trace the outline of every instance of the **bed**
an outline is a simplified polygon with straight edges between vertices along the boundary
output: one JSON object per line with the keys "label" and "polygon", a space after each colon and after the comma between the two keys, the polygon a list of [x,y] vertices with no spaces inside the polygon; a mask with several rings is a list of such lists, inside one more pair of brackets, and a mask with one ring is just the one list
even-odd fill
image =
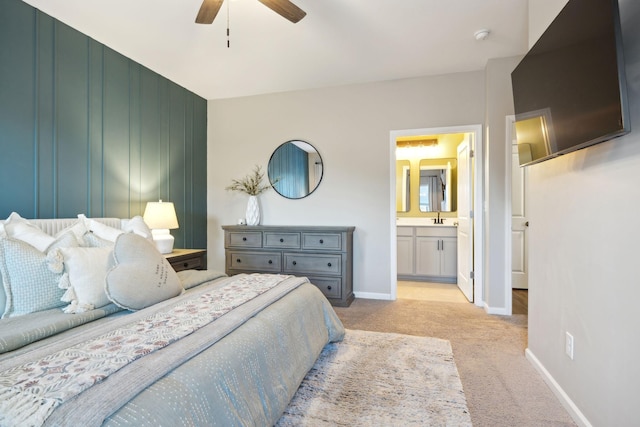
{"label": "bed", "polygon": [[[227,277],[219,272],[187,270],[176,274],[153,246],[140,217],[124,220],[114,218],[86,219],[24,220],[17,215],[0,224],[0,272],[3,284],[0,301],[0,425],[62,425],[151,426],[174,425],[266,426],[275,424],[305,376],[326,344],[343,339],[344,329],[328,301],[306,278],[279,275],[255,274]],[[108,299],[94,289],[83,289],[83,282],[94,283],[104,276],[99,286]],[[31,289],[46,284],[47,289]]]}

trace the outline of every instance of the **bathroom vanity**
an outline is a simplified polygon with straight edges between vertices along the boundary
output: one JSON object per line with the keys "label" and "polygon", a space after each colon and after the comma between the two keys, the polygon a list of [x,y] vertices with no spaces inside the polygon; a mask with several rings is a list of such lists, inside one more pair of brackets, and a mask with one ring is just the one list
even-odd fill
{"label": "bathroom vanity", "polygon": [[408,225],[397,225],[397,277],[401,280],[414,280],[453,283],[457,283],[457,228],[452,220],[448,219],[448,223],[431,225],[426,223],[422,224]]}

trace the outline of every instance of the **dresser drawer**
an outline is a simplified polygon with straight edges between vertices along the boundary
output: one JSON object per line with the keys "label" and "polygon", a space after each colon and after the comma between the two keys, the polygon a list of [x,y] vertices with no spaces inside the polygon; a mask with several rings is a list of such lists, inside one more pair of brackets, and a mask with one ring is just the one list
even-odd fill
{"label": "dresser drawer", "polygon": [[300,233],[287,233],[279,232],[275,233],[271,232],[265,232],[264,235],[265,242],[264,243],[264,248],[280,248],[295,249],[300,248]]}
{"label": "dresser drawer", "polygon": [[280,272],[281,268],[281,254],[277,252],[239,252],[229,251],[227,258],[227,268],[235,270],[257,271],[274,272]]}
{"label": "dresser drawer", "polygon": [[228,239],[226,243],[228,247],[241,247],[258,248],[262,247],[262,232],[231,232],[227,234]]}
{"label": "dresser drawer", "polygon": [[307,276],[310,282],[320,289],[324,295],[328,298],[341,298],[342,280],[338,277],[333,278],[321,277]]}
{"label": "dresser drawer", "polygon": [[342,237],[340,233],[302,233],[302,248],[306,250],[342,250]]}
{"label": "dresser drawer", "polygon": [[331,255],[292,253],[284,253],[284,271],[287,273],[292,273],[296,275],[305,275],[309,273],[324,274],[331,274],[340,275],[342,271],[341,264],[342,259],[340,255]]}

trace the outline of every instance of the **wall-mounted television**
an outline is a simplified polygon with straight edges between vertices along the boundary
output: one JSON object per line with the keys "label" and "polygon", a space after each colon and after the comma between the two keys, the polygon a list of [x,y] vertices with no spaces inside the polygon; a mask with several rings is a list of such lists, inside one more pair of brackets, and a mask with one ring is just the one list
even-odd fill
{"label": "wall-mounted television", "polygon": [[516,122],[516,136],[521,166],[533,164],[626,134],[630,131],[625,72],[618,0],[570,0],[511,74]]}

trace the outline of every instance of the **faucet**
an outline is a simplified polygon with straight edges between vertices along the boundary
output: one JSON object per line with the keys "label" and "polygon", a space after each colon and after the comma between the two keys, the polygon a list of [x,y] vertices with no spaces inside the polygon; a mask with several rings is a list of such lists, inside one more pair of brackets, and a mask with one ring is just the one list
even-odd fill
{"label": "faucet", "polygon": [[440,218],[440,211],[437,211],[437,218],[433,218],[434,224],[443,224],[444,222],[444,218]]}

